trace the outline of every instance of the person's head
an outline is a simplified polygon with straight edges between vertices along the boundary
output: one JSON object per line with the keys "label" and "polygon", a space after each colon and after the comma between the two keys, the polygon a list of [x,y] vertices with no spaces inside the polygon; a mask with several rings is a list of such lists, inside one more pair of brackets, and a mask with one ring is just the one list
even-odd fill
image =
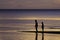
{"label": "person's head", "polygon": [[34,21],[37,22],[37,20]]}

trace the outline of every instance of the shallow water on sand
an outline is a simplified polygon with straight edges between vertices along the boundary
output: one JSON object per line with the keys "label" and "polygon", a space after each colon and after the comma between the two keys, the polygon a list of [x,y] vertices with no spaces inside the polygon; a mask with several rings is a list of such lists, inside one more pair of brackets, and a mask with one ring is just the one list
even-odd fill
{"label": "shallow water on sand", "polygon": [[[35,40],[35,33],[30,33],[18,32],[0,32],[0,40]],[[60,34],[44,34],[44,40],[60,40]],[[38,40],[41,40],[41,36],[42,36],[40,32],[38,35]]]}

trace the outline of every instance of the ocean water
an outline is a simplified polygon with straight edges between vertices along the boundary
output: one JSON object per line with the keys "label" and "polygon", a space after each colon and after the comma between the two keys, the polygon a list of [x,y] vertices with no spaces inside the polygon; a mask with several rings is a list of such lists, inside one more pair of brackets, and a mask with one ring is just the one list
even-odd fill
{"label": "ocean water", "polygon": [[[36,37],[35,33],[21,32],[17,32],[20,31],[35,31],[35,21],[33,20],[0,20],[0,40],[35,40],[35,35]],[[44,26],[45,29],[43,30],[48,31],[60,31],[59,27],[60,29],[60,21],[56,20],[45,20],[44,22],[43,20],[45,27]],[[60,40],[60,34],[48,34],[44,33],[44,40]],[[41,24],[42,20],[38,20],[38,26],[39,24],[38,30],[41,31]],[[42,34],[40,33],[38,33],[38,40],[42,40]]]}

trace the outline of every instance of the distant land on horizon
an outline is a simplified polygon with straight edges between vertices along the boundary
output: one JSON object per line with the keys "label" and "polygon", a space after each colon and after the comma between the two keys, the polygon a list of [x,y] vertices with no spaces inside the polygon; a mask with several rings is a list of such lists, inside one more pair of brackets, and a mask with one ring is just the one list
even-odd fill
{"label": "distant land on horizon", "polygon": [[60,11],[60,9],[0,9],[0,11]]}

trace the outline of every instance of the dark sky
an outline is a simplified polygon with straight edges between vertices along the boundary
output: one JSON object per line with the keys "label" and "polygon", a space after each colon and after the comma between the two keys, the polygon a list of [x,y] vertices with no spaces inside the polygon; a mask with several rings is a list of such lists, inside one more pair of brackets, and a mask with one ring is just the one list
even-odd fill
{"label": "dark sky", "polygon": [[0,0],[0,9],[60,9],[60,0]]}

